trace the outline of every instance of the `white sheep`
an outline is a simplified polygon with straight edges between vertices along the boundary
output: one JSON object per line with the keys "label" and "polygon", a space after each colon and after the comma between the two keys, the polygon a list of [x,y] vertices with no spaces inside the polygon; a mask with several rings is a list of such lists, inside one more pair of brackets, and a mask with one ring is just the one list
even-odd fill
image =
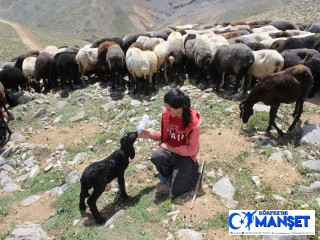
{"label": "white sheep", "polygon": [[157,68],[159,72],[163,67],[165,59],[165,54],[167,46],[167,41],[163,41],[165,42],[162,42],[156,45],[153,51],[154,51],[157,57],[157,63],[158,67]]}
{"label": "white sheep", "polygon": [[[254,57],[255,59],[253,65],[251,65],[249,69],[247,74],[248,74],[250,80],[249,82],[249,86],[251,86],[252,77],[257,78],[255,79],[260,79],[272,73],[274,73],[278,72],[282,70],[284,65],[284,59],[281,55],[280,53],[275,50],[269,49],[262,49],[264,50],[253,51]],[[244,82],[242,85],[243,86]]]}
{"label": "white sheep", "polygon": [[76,61],[79,66],[80,79],[82,80],[82,85],[84,85],[84,74],[87,72],[95,70],[97,68],[98,56],[98,48],[89,48],[85,46],[79,50],[76,56]]}
{"label": "white sheep", "polygon": [[56,53],[60,52],[59,51],[59,48],[55,46],[48,46],[42,51],[45,52],[46,52],[50,54],[52,58]]}
{"label": "white sheep", "polygon": [[22,66],[22,71],[25,78],[30,82],[30,80],[34,78],[35,65],[37,57],[28,57],[24,59]]}
{"label": "white sheep", "polygon": [[129,72],[133,77],[135,81],[135,89],[133,93],[136,94],[138,90],[138,85],[139,83],[137,79],[142,78],[146,81],[148,78],[150,71],[150,65],[148,57],[143,51],[139,49],[134,47],[130,47],[127,52],[126,55],[126,62],[127,68]]}
{"label": "white sheep", "polygon": [[143,51],[143,55],[144,53],[147,57],[150,65],[150,68],[148,76],[149,80],[149,84],[147,83],[146,82],[147,86],[146,91],[146,95],[148,95],[149,91],[149,86],[153,86],[152,87],[153,92],[155,89],[155,82],[153,80],[153,75],[157,73],[158,71],[157,56],[155,52],[151,51]]}
{"label": "white sheep", "polygon": [[143,50],[146,50],[144,51],[148,50],[153,51],[156,45],[162,42],[164,42],[164,39],[160,38],[149,38],[144,42],[143,46]]}

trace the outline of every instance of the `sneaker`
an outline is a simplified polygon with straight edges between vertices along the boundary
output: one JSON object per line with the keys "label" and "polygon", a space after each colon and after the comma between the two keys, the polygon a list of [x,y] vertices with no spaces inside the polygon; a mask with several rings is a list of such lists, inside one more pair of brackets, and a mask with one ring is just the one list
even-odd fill
{"label": "sneaker", "polygon": [[160,183],[162,184],[166,184],[166,183],[169,178],[170,177],[166,177],[161,175],[160,178]]}

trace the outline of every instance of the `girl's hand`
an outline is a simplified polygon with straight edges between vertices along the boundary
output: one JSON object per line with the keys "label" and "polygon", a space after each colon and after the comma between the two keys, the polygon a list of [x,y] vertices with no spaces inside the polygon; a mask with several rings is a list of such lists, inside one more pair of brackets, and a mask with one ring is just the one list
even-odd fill
{"label": "girl's hand", "polygon": [[147,130],[143,129],[141,133],[139,135],[138,133],[138,138],[142,138],[149,139],[150,137],[150,132]]}

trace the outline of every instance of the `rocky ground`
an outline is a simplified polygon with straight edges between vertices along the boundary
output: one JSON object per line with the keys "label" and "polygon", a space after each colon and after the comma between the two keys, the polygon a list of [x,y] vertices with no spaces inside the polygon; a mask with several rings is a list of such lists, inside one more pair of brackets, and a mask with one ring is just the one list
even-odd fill
{"label": "rocky ground", "polygon": [[[195,85],[186,83],[181,89],[189,95],[194,107],[199,110],[203,118],[199,162],[205,161],[202,188],[198,195],[193,210],[190,209],[193,191],[176,202],[162,223],[163,231],[158,239],[181,239],[187,235],[194,239],[231,239],[226,228],[217,227],[205,232],[198,229],[195,224],[217,217],[220,212],[227,213],[228,209],[269,209],[273,207],[280,209],[319,209],[320,203],[319,191],[320,187],[320,122],[319,95],[312,99],[307,100],[301,120],[293,132],[280,139],[274,131],[271,137],[267,137],[260,131],[247,132],[239,117],[238,105],[241,98],[240,94],[232,96],[229,90],[217,94],[211,88],[204,90]],[[148,114],[151,119],[147,127],[151,129],[158,129],[163,95],[170,87],[160,87],[158,92],[148,100],[142,95],[134,96],[127,89],[119,88],[116,92],[107,87],[95,82],[85,88],[70,92],[66,98],[55,92],[46,94],[25,93],[19,101],[20,105],[12,109],[15,119],[9,124],[14,132],[9,141],[2,149],[0,160],[0,182],[2,199],[21,191],[27,191],[25,183],[41,174],[50,174],[58,169],[65,171],[64,181],[56,183],[52,180],[49,189],[40,194],[30,194],[18,201],[13,201],[5,215],[1,214],[1,232],[6,233],[7,239],[16,239],[20,236],[28,234],[34,236],[29,239],[59,239],[59,235],[54,237],[51,231],[45,232],[41,226],[58,213],[51,207],[57,197],[66,193],[72,184],[77,183],[84,168],[91,162],[99,160],[117,148],[119,138],[124,132],[136,129],[143,114]],[[157,147],[157,143],[140,139],[135,145],[137,154],[128,171],[136,173],[126,176],[127,189],[136,188],[141,190],[149,184],[156,185],[159,180],[153,176],[157,173],[149,161],[152,150]],[[280,108],[278,121],[283,129],[287,129],[292,120],[289,115],[293,109],[293,105]],[[173,232],[171,228],[174,221],[191,221],[189,228]],[[86,226],[88,220],[93,221],[89,214],[86,218],[77,217],[73,219],[75,228]],[[111,184],[104,194],[117,193],[117,184]],[[269,111],[265,106],[258,104],[254,107],[256,112]],[[125,210],[121,210],[116,217],[122,219]],[[114,226],[115,222],[108,222],[105,227]],[[261,124],[267,126],[266,122]]]}

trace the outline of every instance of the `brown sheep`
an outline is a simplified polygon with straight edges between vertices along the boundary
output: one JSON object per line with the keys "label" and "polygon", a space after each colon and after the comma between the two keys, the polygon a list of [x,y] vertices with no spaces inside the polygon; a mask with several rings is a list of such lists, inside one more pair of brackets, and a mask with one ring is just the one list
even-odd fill
{"label": "brown sheep", "polygon": [[97,65],[98,71],[98,75],[99,81],[103,81],[104,79],[105,74],[108,70],[107,62],[106,57],[109,47],[117,43],[109,41],[104,41],[106,42],[101,43],[98,48],[98,61]]}
{"label": "brown sheep", "polygon": [[253,106],[258,102],[262,102],[266,105],[271,106],[269,114],[269,123],[265,133],[269,134],[272,126],[275,128],[280,136],[284,136],[283,131],[276,125],[275,120],[278,109],[281,103],[289,104],[296,102],[295,109],[292,115],[294,119],[288,130],[289,131],[293,130],[303,111],[303,104],[314,82],[310,69],[308,67],[301,65],[297,65],[283,71],[269,75],[261,79],[261,80],[252,90],[247,99],[241,102],[239,106],[240,108],[240,117],[243,121],[243,123],[247,123],[250,117],[253,113]]}

